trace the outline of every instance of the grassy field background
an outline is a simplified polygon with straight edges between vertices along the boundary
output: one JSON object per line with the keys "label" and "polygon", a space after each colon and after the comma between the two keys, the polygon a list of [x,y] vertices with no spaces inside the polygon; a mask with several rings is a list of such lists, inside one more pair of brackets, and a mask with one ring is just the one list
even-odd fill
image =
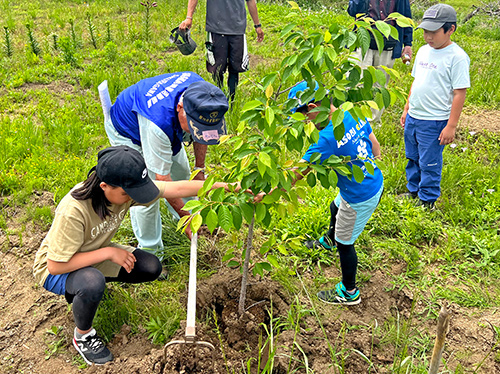
{"label": "grassy field background", "polygon": [[[33,192],[49,191],[56,203],[78,182],[84,179],[88,170],[95,164],[97,151],[109,145],[105,134],[97,87],[104,79],[108,80],[112,100],[125,88],[143,78],[168,72],[191,70],[212,81],[205,69],[203,45],[205,2],[200,0],[194,19],[192,36],[200,45],[192,56],[182,56],[168,41],[169,33],[184,19],[186,2],[178,0],[158,1],[158,6],[151,9],[147,25],[145,7],[138,1],[2,1],[0,7],[1,38],[0,42],[0,193],[2,200],[0,223],[2,235],[22,238],[25,234],[22,222],[36,221],[46,230],[52,221],[54,207],[33,205]],[[430,212],[395,198],[397,194],[405,191],[405,161],[402,131],[398,125],[403,103],[399,103],[385,111],[381,126],[374,130],[381,143],[384,160],[385,193],[380,205],[358,242],[360,289],[379,270],[388,276],[393,289],[409,289],[424,303],[427,314],[417,316],[422,320],[435,319],[441,303],[445,301],[477,313],[495,310],[500,304],[500,240],[500,136],[498,123],[500,72],[500,20],[479,13],[465,23],[460,22],[453,39],[470,55],[472,88],[468,90],[463,119],[454,143],[445,149],[442,191],[436,211]],[[154,343],[161,344],[168,340],[185,316],[179,294],[184,290],[187,277],[189,242],[175,231],[175,224],[165,218],[164,238],[167,245],[170,280],[126,289],[112,285],[113,296],[101,304],[96,324],[109,340],[125,322],[137,333],[143,326]],[[291,15],[287,3],[263,2],[258,4],[265,37],[263,44],[257,44],[255,32],[250,28],[248,34],[251,70],[243,75],[232,112],[227,116],[229,132],[237,127],[241,108],[254,92],[253,83],[265,74],[277,69],[284,55],[280,31],[287,23],[301,18],[308,30],[318,30],[333,21],[348,24],[352,21],[345,11],[346,1],[333,5],[319,1],[300,3],[304,10],[303,16]],[[339,262],[327,252],[312,252],[301,246],[290,246],[288,256],[276,253],[281,265],[267,276],[279,281],[291,295],[300,291],[300,278],[294,274],[309,274],[311,293],[339,280],[326,276],[321,267]],[[280,238],[316,238],[322,234],[328,221],[327,202],[334,198],[336,191],[316,188],[293,216],[285,220],[275,220],[274,227]],[[228,248],[241,248],[242,234],[230,233],[213,242],[206,240],[201,245],[200,277],[209,277],[215,272],[209,257],[221,258]],[[386,342],[395,346],[394,361],[401,355],[423,358],[420,365],[405,366],[406,372],[425,373],[426,355],[433,343],[429,340],[398,345],[396,335]],[[408,90],[411,83],[410,68],[398,61],[395,66],[403,78],[390,83]],[[473,10],[469,1],[446,1],[457,8],[461,21]],[[23,221],[13,229],[9,224],[8,208],[23,209]],[[416,22],[432,1],[415,1],[412,7]],[[119,233],[119,240],[134,244],[130,225],[126,222]],[[208,153],[207,166],[216,164],[220,153],[212,146]],[[424,44],[421,31],[415,31],[414,52]],[[404,267],[396,275],[391,272],[396,263]],[[263,242],[268,233],[258,227]],[[489,352],[498,355],[497,344]],[[456,366],[447,372],[463,372]],[[323,318],[329,319],[329,310],[324,310]],[[500,324],[493,329],[500,332]]]}

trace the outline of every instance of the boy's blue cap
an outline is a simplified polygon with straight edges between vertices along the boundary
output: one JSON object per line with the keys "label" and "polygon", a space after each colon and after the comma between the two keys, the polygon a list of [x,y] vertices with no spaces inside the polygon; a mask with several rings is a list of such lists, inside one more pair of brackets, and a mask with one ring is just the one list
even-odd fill
{"label": "boy's blue cap", "polygon": [[203,81],[199,81],[191,84],[185,91],[183,101],[183,105],[187,118],[189,129],[194,141],[201,144],[211,145],[218,144],[220,137],[227,133],[224,116],[229,107],[227,98],[219,88],[210,83]]}
{"label": "boy's blue cap", "polygon": [[417,28],[418,28],[430,31],[435,31],[441,28],[445,23],[450,22],[457,22],[457,14],[455,10],[452,6],[445,4],[437,4],[432,6],[424,12],[423,20]]}
{"label": "boy's blue cap", "polygon": [[[310,103],[310,102],[314,102],[314,98],[307,103],[303,103],[300,98],[297,97],[298,94],[308,89],[308,85],[306,81],[301,81],[291,88],[288,95],[288,99],[297,99],[299,104],[299,105],[291,109],[291,112],[294,113],[300,108]],[[317,82],[315,82],[315,86],[314,91],[318,90],[319,86]]]}

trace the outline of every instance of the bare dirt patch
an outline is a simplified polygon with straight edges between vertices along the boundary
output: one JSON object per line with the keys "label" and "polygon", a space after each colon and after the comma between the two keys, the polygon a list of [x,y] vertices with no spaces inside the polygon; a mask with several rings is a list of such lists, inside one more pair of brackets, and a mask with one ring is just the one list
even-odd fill
{"label": "bare dirt patch", "polygon": [[[370,279],[362,285],[362,302],[358,306],[343,308],[320,303],[312,295],[312,302],[302,290],[293,295],[268,278],[251,280],[248,291],[247,310],[241,318],[236,312],[240,281],[239,270],[225,268],[208,278],[199,280],[197,296],[198,323],[197,327],[198,339],[209,342],[215,346],[215,351],[197,350],[191,346],[181,345],[172,346],[164,353],[163,347],[151,344],[145,331],[132,335],[128,326],[124,326],[108,346],[115,356],[115,362],[103,366],[79,369],[71,339],[74,326],[71,312],[63,298],[49,293],[34,284],[31,269],[35,253],[46,233],[45,229],[33,222],[22,222],[23,208],[4,205],[2,209],[8,211],[7,229],[0,232],[0,351],[0,372],[44,374],[69,373],[155,373],[159,374],[184,373],[245,373],[248,361],[251,373],[257,373],[259,350],[261,370],[268,360],[270,350],[275,350],[274,373],[283,374],[294,370],[298,373],[307,373],[304,356],[309,369],[316,373],[339,373],[334,364],[343,365],[345,373],[367,373],[370,366],[363,356],[368,357],[377,369],[376,373],[387,373],[395,358],[394,345],[386,343],[389,332],[374,334],[375,330],[385,331],[382,327],[396,321],[409,321],[414,339],[434,340],[435,320],[428,315],[429,309],[407,289],[386,291],[391,288],[390,279],[393,274],[404,272],[405,265],[397,262],[387,273],[379,270],[369,274]],[[444,354],[448,369],[452,371],[460,365],[468,372],[472,372],[481,361],[485,359],[478,373],[500,373],[500,367],[495,360],[495,351],[489,354],[497,339],[493,326],[500,326],[500,317],[495,310],[475,310],[453,306],[451,324]],[[53,206],[52,194],[39,193],[32,198],[37,204]],[[341,274],[336,266],[323,269],[323,274],[328,278],[338,278]],[[315,275],[308,272],[302,275],[305,285],[313,285]],[[57,337],[46,332],[54,327],[62,326],[62,331]],[[274,331],[274,343],[266,345],[267,330]],[[172,339],[183,339],[184,324],[180,329]],[[290,320],[300,319],[297,329],[290,329]],[[58,341],[61,347],[52,352]],[[214,316],[219,328],[215,329]],[[317,309],[317,316],[311,311]]]}
{"label": "bare dirt patch", "polygon": [[500,132],[500,111],[496,110],[479,110],[469,109],[461,114],[460,121],[460,125],[462,128],[466,128],[472,131],[488,131],[498,133]]}

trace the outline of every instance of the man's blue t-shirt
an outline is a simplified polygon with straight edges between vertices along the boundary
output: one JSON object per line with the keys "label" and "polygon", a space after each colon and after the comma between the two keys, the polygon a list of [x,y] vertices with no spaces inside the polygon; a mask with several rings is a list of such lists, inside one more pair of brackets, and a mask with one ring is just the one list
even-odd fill
{"label": "man's blue t-shirt", "polygon": [[166,74],[144,79],[122,91],[118,96],[110,111],[111,119],[116,130],[123,136],[132,140],[134,144],[141,145],[139,126],[137,117],[137,113],[148,119],[158,126],[169,138],[172,146],[172,150],[174,155],[180,151],[182,142],[183,132],[177,117],[176,108],[180,97],[190,84],[203,80],[200,76],[192,72],[179,72],[175,73]]}
{"label": "man's blue t-shirt", "polygon": [[365,178],[361,183],[357,183],[353,178],[350,179],[337,172],[338,180],[337,186],[339,187],[341,196],[349,203],[359,203],[367,200],[376,195],[382,186],[383,182],[383,178],[382,174],[373,161],[369,161],[374,165],[375,170],[373,175],[369,173],[364,165],[367,158],[373,159],[372,143],[368,136],[372,133],[371,125],[366,121],[356,122],[352,116],[347,112],[345,112],[343,121],[345,129],[345,134],[341,141],[337,141],[334,136],[332,123],[330,122],[328,126],[321,131],[318,142],[310,146],[302,159],[310,161],[311,156],[315,153],[321,153],[321,163],[333,155],[351,157],[351,163],[358,165],[363,170]]}

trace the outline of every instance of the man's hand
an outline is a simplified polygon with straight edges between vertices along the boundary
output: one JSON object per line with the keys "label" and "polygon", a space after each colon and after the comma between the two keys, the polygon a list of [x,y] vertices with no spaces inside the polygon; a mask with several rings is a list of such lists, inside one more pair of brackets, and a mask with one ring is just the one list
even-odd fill
{"label": "man's hand", "polygon": [[440,145],[446,145],[451,143],[454,139],[455,138],[456,126],[451,126],[453,125],[448,124],[442,131],[439,137],[438,136],[438,140],[440,140]]}
{"label": "man's hand", "polygon": [[257,42],[262,42],[264,38],[264,33],[261,27],[257,27],[259,28],[256,28],[257,38]]}
{"label": "man's hand", "polygon": [[402,51],[402,53],[401,57],[404,61],[405,57],[405,55],[408,55],[410,61],[412,57],[412,50],[411,46],[405,46]]}
{"label": "man's hand", "polygon": [[136,260],[135,256],[131,253],[123,249],[114,247],[109,247],[111,252],[109,259],[113,262],[123,267],[129,274],[134,267]]}
{"label": "man's hand", "polygon": [[403,129],[405,126],[406,119],[408,112],[408,111],[405,107],[405,110],[404,110],[400,119],[400,124]]}
{"label": "man's hand", "polygon": [[185,30],[189,30],[192,26],[192,19],[188,18],[187,18],[179,25],[179,29],[185,31]]}

